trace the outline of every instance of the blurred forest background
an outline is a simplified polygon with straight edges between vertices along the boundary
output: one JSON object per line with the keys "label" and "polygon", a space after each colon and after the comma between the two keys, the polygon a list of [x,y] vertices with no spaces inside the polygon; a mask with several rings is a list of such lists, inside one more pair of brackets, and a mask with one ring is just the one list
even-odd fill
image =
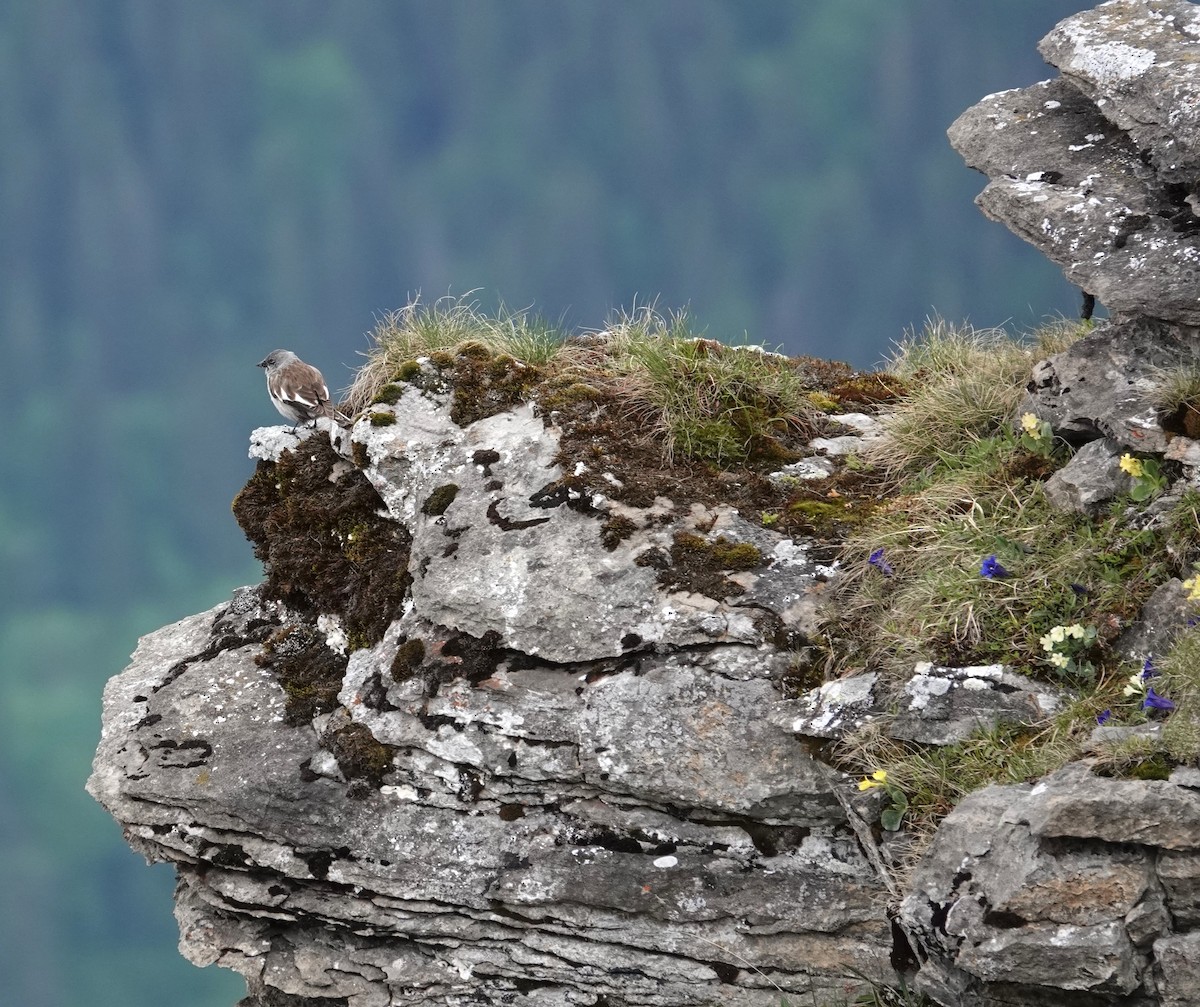
{"label": "blurred forest background", "polygon": [[710,335],[875,365],[896,338],[930,314],[1023,328],[1078,304],[1055,268],[972,207],[984,179],[965,168],[943,138],[950,120],[987,93],[1048,77],[1034,43],[1081,4],[1046,0],[964,5],[960,0],[534,0],[356,3],[315,0],[0,0],[0,389],[7,417],[0,452],[0,966],[4,1002],[25,1007],[231,1007],[243,986],[227,972],[195,970],[176,955],[168,869],[147,869],[82,790],[98,734],[101,685],[123,666],[139,634],[219,602],[260,573],[228,507],[251,470],[245,442],[252,427],[277,422],[254,364],[275,346],[291,347],[345,387],[377,314],[407,302],[476,290],[481,307],[527,308],[571,328],[600,328],[612,310],[651,300],[688,313]]}

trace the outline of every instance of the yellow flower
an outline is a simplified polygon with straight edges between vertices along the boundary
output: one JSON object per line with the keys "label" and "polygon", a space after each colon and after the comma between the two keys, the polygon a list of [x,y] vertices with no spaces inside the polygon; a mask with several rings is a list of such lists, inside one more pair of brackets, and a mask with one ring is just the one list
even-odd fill
{"label": "yellow flower", "polygon": [[1025,433],[1036,439],[1041,437],[1041,424],[1036,415],[1030,412],[1025,412],[1021,418],[1021,425]]}
{"label": "yellow flower", "polygon": [[1142,461],[1127,453],[1120,458],[1119,467],[1133,478],[1140,478],[1144,476],[1144,469]]}
{"label": "yellow flower", "polygon": [[871,778],[865,778],[859,782],[858,788],[861,792],[872,788],[885,786],[887,781],[887,774],[886,770],[878,770],[871,774]]}
{"label": "yellow flower", "polygon": [[1135,695],[1142,695],[1145,691],[1145,684],[1141,673],[1135,673],[1129,677],[1129,683],[1122,690],[1124,696],[1129,697]]}
{"label": "yellow flower", "polygon": [[1061,668],[1066,667],[1069,662],[1069,658],[1065,655],[1060,653],[1053,653],[1048,658],[1049,662],[1054,665]]}
{"label": "yellow flower", "polygon": [[1200,573],[1183,581],[1182,585],[1188,592],[1187,601],[1200,601]]}
{"label": "yellow flower", "polygon": [[1085,631],[1083,626],[1079,624],[1075,624],[1065,629],[1065,634],[1077,639],[1081,639],[1085,636]]}

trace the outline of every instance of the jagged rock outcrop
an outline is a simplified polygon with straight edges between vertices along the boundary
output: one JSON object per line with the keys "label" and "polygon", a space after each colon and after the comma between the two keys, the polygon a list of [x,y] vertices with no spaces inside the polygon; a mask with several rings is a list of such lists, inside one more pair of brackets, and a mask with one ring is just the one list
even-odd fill
{"label": "jagged rock outcrop", "polygon": [[1059,264],[1070,281],[1095,295],[1115,315],[1130,315],[1193,326],[1200,324],[1200,219],[1195,212],[1200,183],[1200,124],[1196,111],[1200,85],[1194,62],[1200,39],[1200,11],[1186,0],[1113,0],[1061,22],[1041,43],[1041,54],[1064,74],[1061,78],[991,95],[964,113],[948,130],[951,142],[969,164],[990,177],[977,205]]}
{"label": "jagged rock outcrop", "polygon": [[992,786],[967,797],[942,825],[916,873],[902,907],[904,921],[930,955],[921,970],[921,986],[941,1003],[969,1003],[983,1007],[1160,1004],[1175,1007],[1196,1003],[1197,886],[1200,881],[1200,777],[1195,770],[1177,770],[1169,781],[1147,782],[1103,778],[1076,763],[1033,786]]}
{"label": "jagged rock outcrop", "polygon": [[[270,565],[276,595],[295,599],[295,611],[255,589],[144,639],[131,665],[105,692],[105,730],[90,787],[146,857],[178,864],[181,947],[193,961],[240,970],[253,994],[277,989],[307,1003],[745,1004],[777,1007],[782,991],[796,997],[842,989],[850,968],[885,979],[896,940],[884,910],[888,892],[847,821],[847,778],[815,757],[806,739],[766,714],[778,705],[795,656],[786,645],[813,629],[815,600],[830,575],[794,539],[748,523],[732,507],[654,497],[640,507],[609,500],[560,466],[560,431],[523,404],[462,425],[452,420],[453,390],[413,385],[354,429],[352,466],[309,431],[257,431],[253,450],[264,462],[234,507]],[[368,540],[388,544],[369,561],[387,564],[396,593],[354,578],[340,559]],[[367,632],[388,596],[391,617],[377,642],[347,650],[347,638]],[[290,552],[304,538],[338,541],[335,559]],[[337,614],[306,614],[308,590]]]}

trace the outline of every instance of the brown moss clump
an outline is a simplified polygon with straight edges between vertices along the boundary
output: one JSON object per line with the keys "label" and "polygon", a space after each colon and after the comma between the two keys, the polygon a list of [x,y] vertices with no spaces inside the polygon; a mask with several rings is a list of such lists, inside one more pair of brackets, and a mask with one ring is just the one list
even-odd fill
{"label": "brown moss clump", "polygon": [[601,542],[607,551],[614,551],[622,541],[630,536],[637,528],[636,523],[627,517],[616,515],[610,515],[603,523],[601,527]]}
{"label": "brown moss clump", "polygon": [[910,385],[897,375],[884,372],[872,372],[860,373],[856,372],[827,389],[829,395],[842,403],[845,412],[857,407],[886,405],[904,398],[909,392]]}
{"label": "brown moss clump", "polygon": [[457,347],[454,353],[434,354],[432,358],[444,372],[454,390],[450,417],[462,427],[514,407],[527,399],[531,388],[544,376],[539,368],[519,361],[505,353],[495,353],[480,342],[468,342]]}
{"label": "brown moss clump", "polygon": [[698,593],[716,599],[723,599],[743,593],[743,588],[727,578],[727,572],[753,569],[763,563],[762,552],[752,544],[731,542],[722,535],[711,543],[701,536],[686,532],[679,532],[674,535],[669,557],[669,565],[665,563],[666,557],[652,550],[638,558],[638,565],[659,567],[658,581],[666,587]]}
{"label": "brown moss clump", "polygon": [[378,514],[380,498],[362,473],[351,469],[334,481],[329,478],[340,459],[324,439],[313,437],[293,452],[285,451],[276,463],[260,461],[254,474],[234,500],[233,513],[267,571],[264,598],[282,601],[292,609],[311,614],[336,614],[342,618],[352,649],[368,646],[380,640],[388,624],[398,614],[410,581],[407,570],[411,540],[405,528]]}
{"label": "brown moss clump", "polygon": [[431,697],[437,695],[442,686],[461,679],[477,683],[492,676],[499,662],[510,653],[500,647],[501,638],[498,632],[489,631],[479,638],[463,633],[454,632],[436,644],[428,646],[419,639],[402,640],[390,668],[390,676],[397,682],[420,678],[424,695]]}
{"label": "brown moss clump", "polygon": [[378,742],[364,724],[350,723],[324,735],[321,741],[336,760],[343,776],[352,781],[361,780],[377,790],[382,785],[392,766],[397,747]]}
{"label": "brown moss clump", "polygon": [[291,725],[307,724],[316,716],[330,712],[338,706],[337,698],[349,659],[327,647],[324,636],[313,627],[303,623],[292,623],[281,628],[266,641],[262,652],[255,659],[257,665],[272,672],[281,684],[285,695],[285,722]]}
{"label": "brown moss clump", "polygon": [[460,487],[455,484],[445,484],[434,489],[422,504],[421,511],[428,516],[440,516],[446,511],[458,494]]}

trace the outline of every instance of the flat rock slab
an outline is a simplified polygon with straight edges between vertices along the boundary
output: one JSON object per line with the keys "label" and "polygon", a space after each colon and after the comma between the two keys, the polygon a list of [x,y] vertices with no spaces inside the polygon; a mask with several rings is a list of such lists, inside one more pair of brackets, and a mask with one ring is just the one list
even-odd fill
{"label": "flat rock slab", "polygon": [[[751,647],[726,645],[688,656],[644,654],[570,670],[510,653],[486,679],[448,681],[430,695],[419,678],[391,678],[401,626],[374,648],[351,654],[338,710],[291,723],[282,685],[254,659],[295,616],[248,588],[230,603],[145,637],[128,669],[106,687],[103,734],[88,789],[122,825],[129,843],[149,858],[176,864],[182,952],[198,964],[218,964],[244,974],[250,987],[368,1007],[387,1004],[512,1003],[532,981],[546,1006],[600,999],[647,1007],[777,1007],[781,996],[834,995],[848,966],[883,976],[893,938],[880,906],[885,892],[849,828],[832,788],[854,785],[810,756],[802,742],[761,715],[772,701],[774,662]],[[367,724],[387,759],[377,782],[349,779],[332,740]],[[383,694],[367,685],[382,674],[391,684]]]}
{"label": "flat rock slab", "polygon": [[914,674],[904,686],[897,714],[888,726],[890,737],[927,744],[946,745],[962,741],[974,734],[1002,723],[1035,723],[1046,719],[1062,706],[1065,691],[1014,673],[1002,665],[943,667],[924,662],[917,665]]}
{"label": "flat rock slab", "polygon": [[[395,414],[395,422],[381,427],[362,419],[353,430],[353,440],[369,459],[364,471],[392,517],[411,532],[411,600],[416,613],[479,638],[496,633],[510,648],[558,662],[602,659],[636,651],[724,643],[762,644],[783,624],[801,631],[813,629],[815,602],[807,598],[823,581],[804,550],[792,540],[739,519],[732,507],[685,509],[662,497],[652,509],[618,505],[598,493],[578,490],[558,465],[559,433],[526,405],[459,427],[450,417],[450,395],[424,391],[410,385],[394,405],[377,408]],[[755,547],[762,561],[729,572],[730,589],[715,596],[684,581],[666,587],[661,576],[679,534]],[[605,535],[614,520],[621,522],[622,533]]]}
{"label": "flat rock slab", "polygon": [[891,738],[929,745],[950,745],[1003,723],[1027,724],[1045,720],[1062,706],[1065,690],[1034,681],[1001,665],[954,667],[943,667],[921,661],[893,700],[880,685],[877,674],[869,672],[827,682],[800,698],[781,705],[769,718],[800,736],[839,739],[877,719],[884,733]]}
{"label": "flat rock slab", "polygon": [[1094,515],[1109,501],[1120,493],[1128,492],[1131,485],[1131,477],[1120,468],[1120,457],[1123,452],[1122,446],[1108,438],[1100,438],[1082,446],[1065,465],[1055,471],[1043,485],[1047,501],[1061,510]]}

